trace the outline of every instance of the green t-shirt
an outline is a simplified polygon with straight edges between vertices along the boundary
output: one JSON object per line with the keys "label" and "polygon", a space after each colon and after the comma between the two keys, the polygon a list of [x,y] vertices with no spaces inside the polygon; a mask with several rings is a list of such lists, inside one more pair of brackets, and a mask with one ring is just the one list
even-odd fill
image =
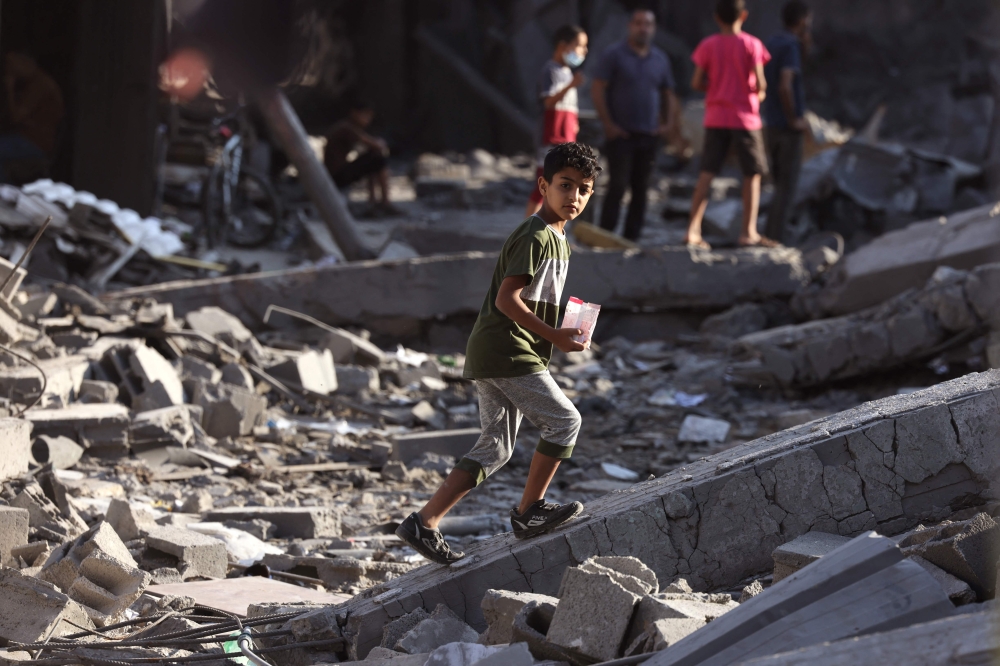
{"label": "green t-shirt", "polygon": [[464,374],[466,378],[479,379],[523,376],[546,370],[552,353],[552,343],[520,326],[497,309],[495,303],[502,282],[507,277],[527,275],[529,280],[520,295],[526,306],[549,326],[557,327],[560,300],[568,271],[570,248],[565,235],[558,232],[536,216],[531,216],[507,238],[497,262],[490,288],[468,342]]}

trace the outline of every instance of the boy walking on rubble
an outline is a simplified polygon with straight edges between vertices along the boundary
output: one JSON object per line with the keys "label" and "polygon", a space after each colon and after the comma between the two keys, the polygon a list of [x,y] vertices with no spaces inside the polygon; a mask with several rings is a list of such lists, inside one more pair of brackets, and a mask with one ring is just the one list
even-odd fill
{"label": "boy walking on rubble", "polygon": [[712,180],[719,172],[731,146],[735,144],[736,153],[743,176],[743,212],[742,229],[738,242],[740,246],[776,247],[778,243],[759,234],[757,228],[758,211],[762,178],[768,172],[759,104],[765,99],[766,84],[763,66],[772,58],[760,40],[742,31],[742,26],[748,15],[744,0],[718,0],[714,15],[721,32],[703,40],[692,55],[695,66],[691,87],[706,92],[704,125],[705,137],[699,177],[692,200],[689,227],[685,243],[692,248],[711,249],[702,237],[701,228]]}
{"label": "boy walking on rubble", "polygon": [[601,169],[590,147],[577,143],[563,143],[552,148],[545,157],[543,172],[537,183],[543,198],[541,210],[518,226],[503,245],[487,295],[468,343],[464,377],[475,380],[479,394],[482,434],[473,449],[461,459],[425,506],[405,519],[395,533],[424,557],[442,564],[452,564],[465,556],[451,549],[436,526],[461,499],[511,458],[522,415],[542,431],[530,467],[521,503],[509,512],[514,537],[525,538],[549,532],[580,514],[584,506],[577,501],[564,506],[544,501],[545,493],[561,461],[571,456],[581,425],[581,416],[547,371],[553,346],[565,352],[581,351],[590,346],[575,339],[584,333],[578,328],[558,328],[560,299],[567,274],[570,251],[564,226],[582,212],[594,190],[595,181]]}

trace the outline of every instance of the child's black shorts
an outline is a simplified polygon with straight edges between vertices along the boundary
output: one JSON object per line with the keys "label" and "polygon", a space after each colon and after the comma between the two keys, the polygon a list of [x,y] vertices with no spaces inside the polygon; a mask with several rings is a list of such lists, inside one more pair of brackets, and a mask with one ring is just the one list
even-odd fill
{"label": "child's black shorts", "polygon": [[731,144],[735,144],[735,151],[740,168],[744,176],[767,175],[768,168],[762,130],[753,130],[718,128],[706,128],[700,171],[718,174],[729,151]]}

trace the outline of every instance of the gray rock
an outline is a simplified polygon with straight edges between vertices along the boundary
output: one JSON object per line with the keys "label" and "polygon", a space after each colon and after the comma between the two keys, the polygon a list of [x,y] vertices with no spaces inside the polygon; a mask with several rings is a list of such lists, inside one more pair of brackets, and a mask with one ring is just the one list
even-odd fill
{"label": "gray rock", "polygon": [[428,618],[421,621],[398,640],[394,648],[410,654],[428,653],[447,643],[465,642],[469,644],[478,640],[479,634],[456,615],[446,606],[439,604],[432,615]]}
{"label": "gray rock", "polygon": [[609,575],[589,572],[580,568],[569,568],[564,575],[561,587],[561,596],[547,634],[547,639],[555,644],[594,659],[605,661],[614,659],[618,656],[635,607],[641,597],[623,587]]}
{"label": "gray rock", "polygon": [[482,642],[487,645],[511,643],[513,639],[513,621],[525,605],[532,601],[546,602],[554,605],[558,603],[558,599],[544,595],[500,590],[487,590],[481,603],[484,618],[488,627],[482,638]]}
{"label": "gray rock", "polygon": [[809,532],[787,543],[783,544],[773,551],[772,556],[775,565],[773,582],[775,583],[808,565],[840,546],[849,542],[849,538],[835,534],[829,534],[822,532]]}
{"label": "gray rock", "polygon": [[688,443],[717,443],[724,442],[728,436],[731,425],[726,421],[692,415],[687,415],[684,420],[677,437],[679,442]]}

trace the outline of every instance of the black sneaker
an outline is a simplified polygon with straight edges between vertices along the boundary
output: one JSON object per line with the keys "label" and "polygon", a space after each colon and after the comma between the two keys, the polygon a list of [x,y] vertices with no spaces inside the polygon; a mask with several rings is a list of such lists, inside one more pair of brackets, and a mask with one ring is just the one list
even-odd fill
{"label": "black sneaker", "polygon": [[532,504],[524,514],[518,514],[516,508],[511,510],[510,515],[513,533],[516,538],[522,539],[531,537],[548,532],[578,516],[585,509],[579,501],[564,505],[547,502],[543,499]]}
{"label": "black sneaker", "polygon": [[395,533],[401,539],[416,550],[419,554],[432,561],[442,564],[448,565],[458,561],[465,557],[465,553],[458,551],[453,551],[447,543],[439,530],[427,528],[423,523],[418,513],[414,512],[400,524]]}

